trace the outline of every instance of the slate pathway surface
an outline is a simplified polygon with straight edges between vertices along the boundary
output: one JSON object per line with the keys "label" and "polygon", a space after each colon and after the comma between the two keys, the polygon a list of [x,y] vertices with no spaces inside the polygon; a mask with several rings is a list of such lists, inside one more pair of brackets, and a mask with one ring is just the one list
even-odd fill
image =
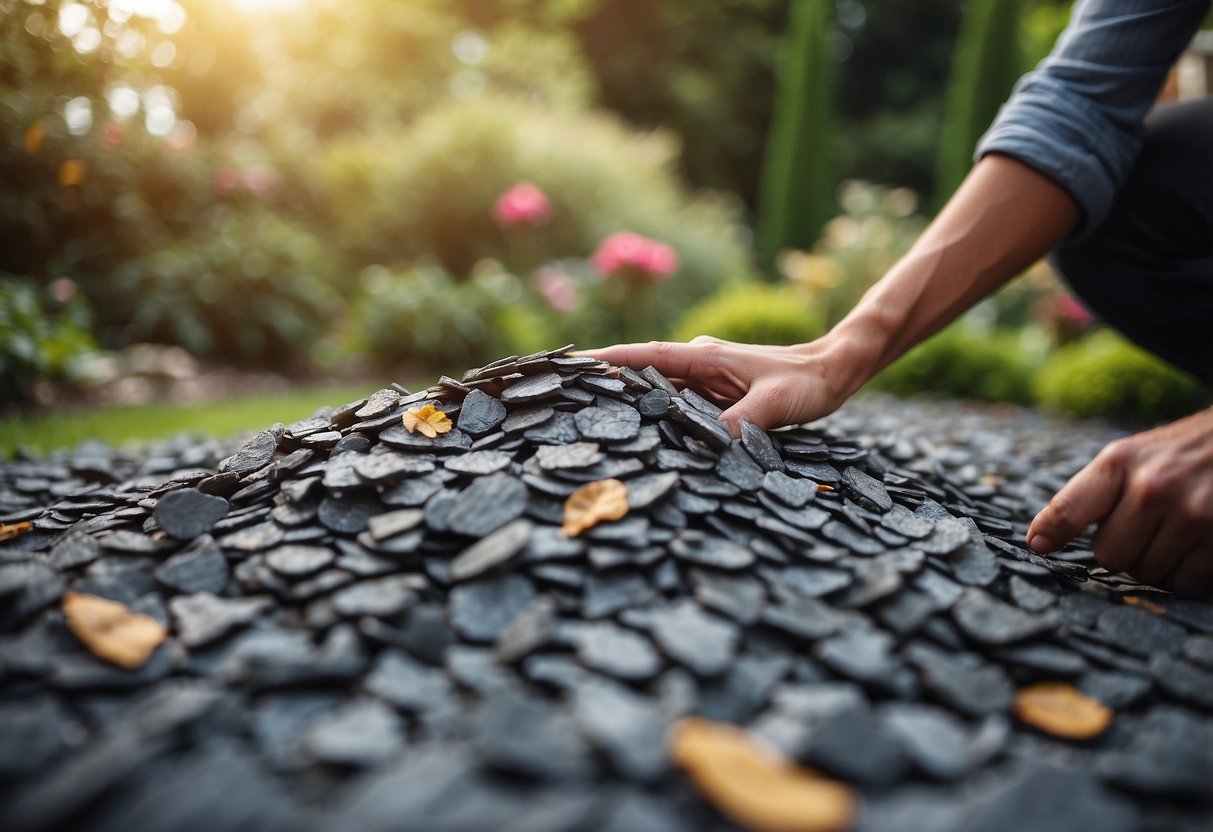
{"label": "slate pathway surface", "polygon": [[[0,522],[34,527],[0,548],[0,828],[7,830],[596,830],[622,832],[734,829],[669,762],[664,739],[668,725],[689,713],[736,724],[857,789],[860,830],[1208,830],[1213,822],[1213,604],[1159,593],[1097,568],[1084,540],[1052,559],[1028,553],[1021,544],[1029,517],[1111,434],[1022,413],[860,399],[812,426],[727,438],[715,406],[652,372],[617,371],[561,350],[499,361],[415,394],[394,389],[258,434],[238,449],[180,439],[135,456],[100,447],[0,465]],[[144,665],[129,671],[95,658],[66,627],[60,601],[69,589],[118,601],[165,624],[170,635]],[[1058,740],[1015,720],[1015,691],[1041,680],[1064,680],[1115,710],[1112,726],[1093,741]],[[612,477],[628,485],[629,513],[571,538],[560,532],[564,499],[580,485]],[[400,428],[403,411],[427,404],[447,412],[455,429],[432,440]]]}

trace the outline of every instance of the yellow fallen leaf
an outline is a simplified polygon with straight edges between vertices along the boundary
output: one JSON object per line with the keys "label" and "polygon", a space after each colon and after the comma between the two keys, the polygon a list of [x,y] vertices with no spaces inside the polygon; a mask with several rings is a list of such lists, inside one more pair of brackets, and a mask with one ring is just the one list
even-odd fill
{"label": "yellow fallen leaf", "polygon": [[576,536],[604,520],[618,520],[625,516],[628,510],[626,485],[616,479],[606,479],[588,483],[578,488],[565,500],[564,507],[562,531],[569,537]]}
{"label": "yellow fallen leaf", "polygon": [[75,186],[81,184],[85,179],[87,172],[87,165],[83,160],[77,159],[68,159],[63,162],[58,171],[58,184],[63,187]]}
{"label": "yellow fallen leaf", "polygon": [[43,143],[45,136],[45,126],[43,122],[39,120],[31,124],[24,135],[24,149],[27,154],[31,154],[36,153]]}
{"label": "yellow fallen leaf", "polygon": [[854,823],[856,808],[855,796],[846,785],[826,778],[814,770],[796,765],[773,748],[732,725],[712,722],[696,717],[688,717],[675,724],[670,733],[670,752],[674,762],[686,772],[701,794],[726,816],[755,832],[839,832],[850,828]]}
{"label": "yellow fallen leaf", "polygon": [[126,669],[134,669],[142,666],[167,636],[166,629],[156,620],[146,615],[134,613],[124,604],[91,595],[69,591],[64,597],[62,606],[67,625],[76,637],[97,657]]}
{"label": "yellow fallen leaf", "polygon": [[822,484],[817,484],[817,492],[832,492],[836,490],[833,486]]}
{"label": "yellow fallen leaf", "polygon": [[406,411],[403,416],[403,425],[410,433],[418,432],[429,438],[434,438],[439,434],[449,432],[452,428],[452,423],[446,413],[436,409],[434,405],[428,404],[420,408]]}
{"label": "yellow fallen leaf", "polygon": [[10,524],[0,523],[0,542],[16,539],[32,530],[32,521],[24,521]]}
{"label": "yellow fallen leaf", "polygon": [[1014,706],[1014,714],[1023,722],[1049,734],[1068,739],[1089,739],[1099,735],[1109,726],[1113,712],[1097,700],[1081,693],[1065,682],[1041,682],[1021,689],[1017,694]]}

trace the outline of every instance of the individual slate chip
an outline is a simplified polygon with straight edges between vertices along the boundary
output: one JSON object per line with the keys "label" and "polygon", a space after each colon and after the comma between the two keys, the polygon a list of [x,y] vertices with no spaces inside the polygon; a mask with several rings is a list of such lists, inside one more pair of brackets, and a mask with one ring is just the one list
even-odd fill
{"label": "individual slate chip", "polygon": [[721,453],[733,443],[733,438],[728,426],[714,417],[708,415],[686,404],[680,399],[672,399],[672,406],[678,417],[695,437],[701,440],[710,448]]}
{"label": "individual slate chip", "polygon": [[739,641],[739,631],[736,625],[703,611],[699,605],[690,599],[684,599],[671,606],[654,611],[649,622],[650,633],[666,655],[700,677],[711,677],[721,674],[734,659]]}
{"label": "individual slate chip", "polygon": [[601,573],[594,572],[589,574],[585,581],[585,587],[581,604],[582,618],[590,620],[602,618],[630,608],[638,608],[649,602],[655,595],[654,588],[645,576],[631,569],[619,569]]}
{"label": "individual slate chip", "polygon": [[988,586],[1000,577],[1001,573],[997,559],[992,551],[983,543],[971,542],[958,549],[947,556],[947,562],[951,569],[953,576],[961,583],[973,586]]}
{"label": "individual slate chip", "polygon": [[368,520],[368,530],[372,538],[377,542],[388,540],[415,529],[423,522],[425,514],[423,510],[415,508],[407,508],[375,515]]}
{"label": "individual slate chip", "polygon": [[479,643],[494,643],[506,628],[531,602],[537,593],[531,581],[518,573],[502,572],[493,573],[454,587],[449,594],[449,614],[452,627],[465,639]]}
{"label": "individual slate chip", "polygon": [[452,532],[471,537],[482,537],[516,519],[526,511],[528,496],[527,487],[523,482],[508,474],[499,473],[477,478],[458,494],[446,518],[446,525]]}
{"label": "individual slate chip", "polygon": [[1053,629],[1058,623],[1057,616],[1051,612],[1033,614],[1004,603],[982,590],[969,587],[960,597],[952,608],[951,613],[953,619],[966,636],[981,643],[998,646],[1020,641]]}
{"label": "individual slate chip", "polygon": [[173,617],[178,640],[187,647],[198,647],[217,640],[234,629],[248,624],[272,606],[273,600],[267,597],[220,598],[208,592],[201,592],[186,596],[177,596],[169,600],[169,608]]}
{"label": "individual slate chip", "polygon": [[333,765],[367,767],[373,766],[390,758],[404,745],[404,730],[400,719],[392,709],[378,700],[368,699],[352,701],[331,715],[317,720],[304,735],[302,742],[307,753],[316,759]]}
{"label": "individual slate chip", "polygon": [[48,562],[52,567],[61,572],[80,566],[84,566],[98,559],[101,555],[101,548],[95,538],[88,534],[81,531],[73,531],[68,533],[56,543],[49,553]]}
{"label": "individual slate chip", "polygon": [[574,418],[577,431],[584,440],[595,441],[625,441],[633,439],[640,433],[640,413],[629,407],[605,407],[601,403],[597,406],[584,408],[576,413]]}
{"label": "individual slate chip", "polygon": [[265,562],[271,569],[287,578],[301,578],[317,573],[331,565],[336,558],[335,552],[327,547],[302,545],[286,545],[271,550],[265,554]]}
{"label": "individual slate chip", "polygon": [[641,377],[655,389],[660,389],[666,392],[669,396],[674,397],[678,395],[678,390],[663,374],[651,365],[644,368],[641,372]]}
{"label": "individual slate chip", "polygon": [[841,476],[835,467],[825,462],[810,462],[794,459],[785,460],[785,471],[813,481],[815,483],[825,485],[835,485],[841,483]]}
{"label": "individual slate chip", "polygon": [[477,577],[489,570],[508,562],[521,552],[532,534],[534,526],[530,520],[519,519],[511,522],[480,539],[465,550],[451,562],[449,575],[452,582],[463,582]]}
{"label": "individual slate chip", "polygon": [[653,678],[662,668],[662,660],[648,639],[637,633],[613,623],[604,621],[587,624],[579,628],[576,635],[578,659],[587,667],[617,679],[632,681],[642,681]]}
{"label": "individual slate chip", "polygon": [[210,531],[220,520],[227,516],[230,506],[227,500],[193,489],[183,489],[176,491],[170,491],[156,500],[155,511],[155,521],[166,534],[179,540],[191,540]]}
{"label": "individual slate chip", "polygon": [[1011,598],[1017,606],[1031,612],[1039,612],[1051,606],[1057,602],[1057,595],[1017,575],[1012,575],[1008,582],[1008,589]]}
{"label": "individual slate chip", "polygon": [[512,462],[512,458],[509,454],[493,450],[470,451],[461,455],[450,457],[444,464],[445,469],[454,473],[481,476],[499,472],[508,468]]}
{"label": "individual slate chip", "polygon": [[764,482],[764,471],[740,442],[733,442],[721,455],[716,467],[717,474],[723,479],[745,492],[752,492],[758,490]]}
{"label": "individual slate chip", "polygon": [[456,424],[460,430],[474,437],[482,436],[499,428],[507,415],[507,409],[500,401],[481,390],[476,389],[468,393],[463,402]]}
{"label": "individual slate chip", "polygon": [[361,420],[373,419],[384,415],[396,408],[401,398],[400,392],[390,388],[385,388],[376,392],[369,397],[364,405],[355,411],[354,416]]}
{"label": "individual slate chip", "polygon": [[483,764],[511,775],[556,782],[583,779],[592,768],[588,747],[566,711],[554,709],[548,704],[515,691],[496,691],[482,704],[472,720],[472,744]]}
{"label": "individual slate chip", "polygon": [[655,474],[646,474],[627,481],[627,499],[629,511],[644,509],[661,500],[671,493],[678,483],[680,478],[677,472],[667,472]]}
{"label": "individual slate chip", "polygon": [[597,443],[589,442],[575,442],[567,445],[545,445],[536,449],[535,458],[539,466],[545,471],[587,468],[602,461],[602,454]]}
{"label": "individual slate chip", "polygon": [[229,581],[229,568],[220,548],[211,537],[206,536],[199,539],[187,549],[169,558],[156,568],[155,577],[161,584],[180,593],[190,594],[198,592],[222,593]]}
{"label": "individual slate chip", "polygon": [[401,574],[357,582],[338,589],[331,597],[332,607],[338,615],[349,618],[364,616],[388,617],[398,614],[417,600],[416,591],[422,583],[417,575]]}
{"label": "individual slate chip", "polygon": [[816,484],[808,480],[792,477],[780,471],[772,470],[765,474],[761,486],[763,491],[791,508],[801,508],[817,496]]}
{"label": "individual slate chip", "polygon": [[857,468],[851,465],[842,472],[842,482],[844,494],[863,508],[873,511],[882,513],[888,511],[892,508],[893,503],[883,483]]}
{"label": "individual slate chip", "polygon": [[686,531],[677,536],[670,544],[670,552],[681,560],[702,566],[731,571],[744,570],[753,564],[756,558],[755,553],[745,546],[715,537],[710,537],[698,532]]}
{"label": "individual slate chip", "polygon": [[766,472],[781,472],[784,467],[784,461],[775,447],[768,433],[743,417],[741,421],[741,442],[745,449]]}
{"label": "individual slate chip", "polygon": [[696,600],[704,607],[723,614],[744,626],[751,626],[759,620],[767,598],[766,590],[760,580],[748,575],[729,575],[703,569],[694,569],[691,574],[691,582]]}
{"label": "individual slate chip", "polygon": [[1112,607],[1100,614],[1097,620],[1097,629],[1128,652],[1148,658],[1160,654],[1177,654],[1182,647],[1186,634],[1184,628],[1160,615],[1148,612],[1144,609],[1124,605]]}
{"label": "individual slate chip", "polygon": [[928,705],[894,702],[881,709],[880,716],[883,725],[898,742],[908,759],[926,775],[939,780],[958,780],[986,762],[1001,750],[1009,733],[1006,721],[997,717],[986,719],[976,731],[947,711]]}
{"label": "individual slate chip", "polygon": [[563,383],[562,377],[557,373],[541,373],[541,374],[525,377],[506,388],[502,393],[500,399],[506,405],[526,403],[530,403],[550,398],[560,393]]}
{"label": "individual slate chip", "polygon": [[642,416],[650,418],[663,418],[670,407],[671,397],[664,389],[651,389],[641,397],[636,407]]}
{"label": "individual slate chip", "polygon": [[399,650],[389,649],[380,653],[365,681],[367,691],[394,706],[413,713],[422,713],[442,705],[454,696],[454,689],[446,673],[439,669],[421,663]]}
{"label": "individual slate chip", "polygon": [[973,539],[969,529],[963,522],[954,518],[945,518],[936,522],[934,528],[929,536],[915,542],[915,547],[930,555],[947,555],[959,549]]}
{"label": "individual slate chip", "polygon": [[218,470],[220,474],[230,472],[242,476],[258,470],[270,463],[277,449],[277,438],[270,431],[262,431],[249,440],[233,455],[223,460],[220,464]]}
{"label": "individual slate chip", "polygon": [[660,777],[668,767],[664,737],[667,722],[656,703],[648,697],[640,696],[624,686],[594,679],[575,686],[573,690],[573,715],[578,725],[588,738],[603,751],[615,771],[628,781],[651,782]]}
{"label": "individual slate chip", "polygon": [[319,521],[325,528],[340,534],[355,535],[367,529],[370,518],[382,512],[383,508],[376,495],[363,492],[352,492],[339,495],[328,495],[320,503],[318,514]]}
{"label": "individual slate chip", "polygon": [[395,453],[382,453],[358,457],[351,464],[351,469],[360,481],[372,484],[389,484],[407,477],[413,477],[433,471],[436,466],[432,459]]}
{"label": "individual slate chip", "polygon": [[382,431],[378,437],[380,442],[393,448],[414,452],[442,454],[457,453],[470,448],[472,439],[468,434],[459,429],[452,429],[444,433],[439,433],[431,439],[419,431],[412,433],[401,426],[395,426]]}

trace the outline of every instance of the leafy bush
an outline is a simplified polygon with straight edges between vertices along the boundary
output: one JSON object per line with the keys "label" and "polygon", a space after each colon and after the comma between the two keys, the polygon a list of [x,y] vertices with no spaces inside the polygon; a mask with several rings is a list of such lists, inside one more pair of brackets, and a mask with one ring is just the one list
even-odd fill
{"label": "leafy bush", "polygon": [[381,266],[368,267],[361,276],[359,289],[344,327],[343,340],[346,349],[384,368],[405,365],[415,372],[453,373],[509,352],[523,354],[554,346],[544,319],[527,307],[521,286],[511,275],[487,269],[466,281],[458,281],[433,262],[423,262],[398,273]]}
{"label": "leafy bush", "polygon": [[678,340],[689,340],[699,335],[710,335],[727,340],[743,343],[776,344],[793,344],[811,341],[824,333],[821,317],[805,303],[801,295],[790,287],[774,287],[756,282],[732,286],[688,309],[675,328],[674,337]]}
{"label": "leafy bush", "polygon": [[1211,394],[1189,376],[1153,355],[1133,345],[1106,329],[1060,350],[1043,366],[1036,380],[1035,389],[1039,403],[1063,412],[1141,423],[1174,419],[1192,412],[1209,403]]}
{"label": "leafy bush", "polygon": [[685,304],[705,296],[730,279],[747,276],[752,272],[736,205],[717,197],[689,194],[673,173],[678,147],[667,133],[640,134],[611,116],[548,109],[511,97],[486,94],[472,101],[438,105],[401,135],[352,136],[329,145],[314,162],[316,178],[330,212],[322,221],[344,240],[359,263],[402,264],[430,256],[453,275],[466,275],[481,258],[492,257],[510,263],[511,246],[525,241],[512,240],[493,222],[491,207],[498,196],[519,181],[532,181],[553,200],[552,221],[542,229],[538,243],[543,258],[587,257],[608,234],[625,229],[671,244],[683,263],[671,282],[679,290],[659,292],[659,319],[668,326]]}
{"label": "leafy bush", "polygon": [[953,397],[993,401],[1009,401],[1026,404],[1032,401],[1032,374],[1036,363],[1024,348],[1017,333],[1001,331],[988,332],[975,330],[962,322],[946,329],[910,351],[879,374],[872,382],[873,386],[901,396],[927,392]]}
{"label": "leafy bush", "polygon": [[247,363],[299,364],[308,358],[308,350],[331,318],[337,298],[330,284],[332,269],[323,243],[306,229],[268,213],[219,206],[206,215],[206,223],[189,236],[118,267],[113,278],[113,295],[125,307],[130,337],[180,345],[196,355]]}
{"label": "leafy bush", "polygon": [[38,380],[70,380],[75,376],[80,360],[94,353],[97,347],[88,331],[88,312],[82,300],[77,297],[66,303],[55,302],[30,281],[0,273],[0,401],[9,401],[21,395],[31,382]]}

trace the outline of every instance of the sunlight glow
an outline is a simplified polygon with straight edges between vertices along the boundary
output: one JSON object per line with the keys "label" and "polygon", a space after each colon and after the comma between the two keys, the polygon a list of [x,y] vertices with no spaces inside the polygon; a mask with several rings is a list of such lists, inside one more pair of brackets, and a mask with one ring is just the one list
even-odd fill
{"label": "sunlight glow", "polygon": [[271,13],[293,11],[299,10],[307,4],[308,0],[229,0],[238,10],[248,13]]}

